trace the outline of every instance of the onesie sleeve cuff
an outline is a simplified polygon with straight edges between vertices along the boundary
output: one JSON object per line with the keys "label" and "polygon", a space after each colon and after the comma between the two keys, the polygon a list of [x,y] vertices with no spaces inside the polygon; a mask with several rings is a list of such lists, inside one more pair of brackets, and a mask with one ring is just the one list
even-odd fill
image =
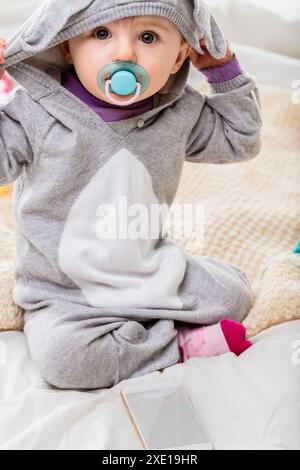
{"label": "onesie sleeve cuff", "polygon": [[236,77],[242,73],[242,69],[237,59],[235,53],[232,60],[224,65],[204,68],[199,70],[207,79],[208,82],[212,84],[215,83],[220,83],[234,79]]}

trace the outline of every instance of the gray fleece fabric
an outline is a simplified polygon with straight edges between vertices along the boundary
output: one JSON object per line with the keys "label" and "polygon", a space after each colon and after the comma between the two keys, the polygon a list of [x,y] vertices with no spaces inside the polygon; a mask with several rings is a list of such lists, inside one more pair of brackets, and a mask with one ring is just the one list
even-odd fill
{"label": "gray fleece fabric", "polygon": [[253,296],[246,274],[230,264],[202,256],[189,256],[160,230],[156,238],[107,238],[99,236],[99,223],[103,219],[103,205],[118,208],[121,199],[125,197],[128,205],[140,204],[149,209],[155,204],[172,206],[185,162],[222,164],[237,163],[255,158],[261,147],[261,113],[259,93],[254,78],[244,72],[230,81],[211,85],[210,94],[202,94],[187,84],[191,64],[188,58],[180,69],[154,97],[154,109],[136,117],[111,123],[106,122],[84,103],[61,85],[61,74],[67,67],[57,45],[94,27],[127,16],[156,14],[170,18],[194,46],[197,38],[205,36],[211,53],[217,57],[224,55],[224,36],[203,1],[173,0],[164,1],[84,0],[63,2],[52,0],[44,3],[7,42],[4,64],[10,74],[19,84],[7,103],[1,105],[0,124],[0,185],[15,181],[13,210],[17,222],[14,301],[25,310],[25,330],[31,355],[45,380],[53,386],[64,389],[93,389],[110,387],[125,379],[146,374],[176,364],[179,360],[176,321],[210,326],[224,318],[243,320],[253,305]]}

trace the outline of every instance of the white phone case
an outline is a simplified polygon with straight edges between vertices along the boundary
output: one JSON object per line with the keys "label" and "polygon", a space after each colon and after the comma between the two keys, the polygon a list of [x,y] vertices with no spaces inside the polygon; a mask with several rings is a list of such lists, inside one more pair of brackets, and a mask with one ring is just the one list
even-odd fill
{"label": "white phone case", "polygon": [[126,407],[136,432],[144,449],[150,450],[186,450],[190,449],[195,450],[212,450],[213,446],[195,409],[183,386],[169,386],[161,385],[154,389],[136,390],[121,389],[121,396]]}

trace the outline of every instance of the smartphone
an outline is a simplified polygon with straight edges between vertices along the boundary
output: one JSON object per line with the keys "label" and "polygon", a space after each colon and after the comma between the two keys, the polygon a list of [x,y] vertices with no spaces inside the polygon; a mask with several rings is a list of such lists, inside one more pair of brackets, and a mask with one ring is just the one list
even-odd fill
{"label": "smartphone", "polygon": [[148,390],[121,389],[121,396],[129,414],[131,421],[144,449],[151,450],[179,450],[183,449],[202,450],[213,450],[213,445],[208,435],[183,386],[169,387],[161,386]]}

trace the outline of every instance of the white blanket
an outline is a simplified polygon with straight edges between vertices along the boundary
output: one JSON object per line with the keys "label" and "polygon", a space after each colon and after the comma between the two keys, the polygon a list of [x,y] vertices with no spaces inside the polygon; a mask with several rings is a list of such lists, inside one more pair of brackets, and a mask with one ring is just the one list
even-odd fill
{"label": "white blanket", "polygon": [[216,449],[300,449],[300,320],[276,326],[254,337],[255,345],[238,358],[232,354],[206,359],[194,358],[183,364],[178,364],[163,371],[124,381],[111,389],[85,392],[75,391],[61,391],[50,387],[42,380],[29,357],[25,335],[21,332],[0,332],[0,417],[1,421],[0,436],[0,449],[141,449],[141,444],[132,426],[119,394],[122,387],[152,386],[157,380],[167,380],[183,384],[209,433]]}

